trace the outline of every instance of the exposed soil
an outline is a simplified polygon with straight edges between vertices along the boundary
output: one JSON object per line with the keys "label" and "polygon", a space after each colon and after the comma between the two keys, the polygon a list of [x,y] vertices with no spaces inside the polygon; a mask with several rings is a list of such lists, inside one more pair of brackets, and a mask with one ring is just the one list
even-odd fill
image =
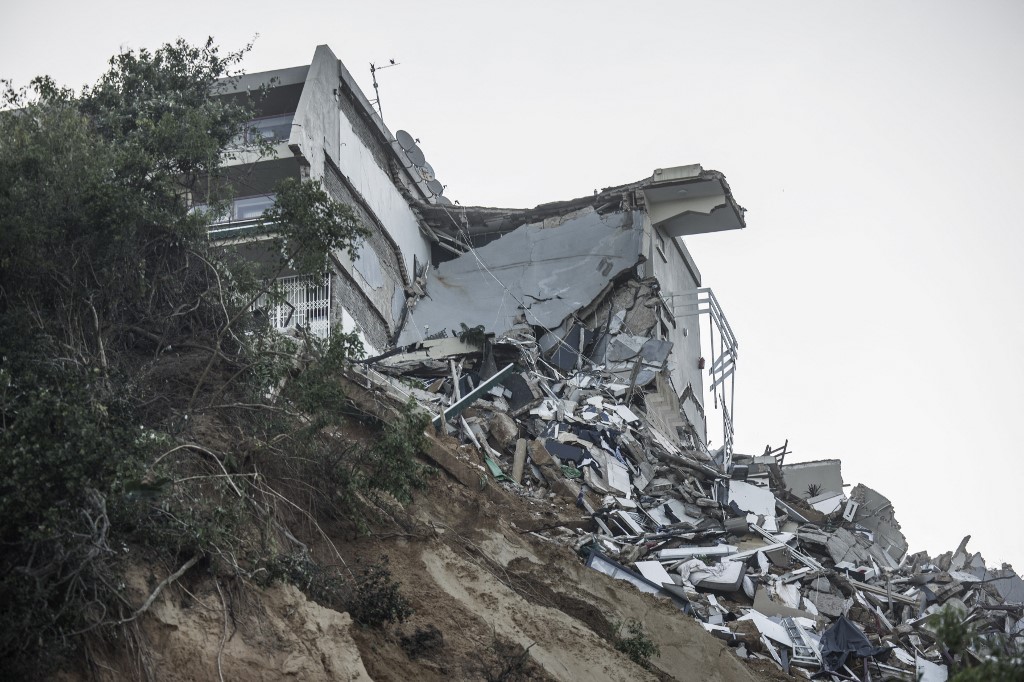
{"label": "exposed soil", "polygon": [[[534,533],[531,529],[584,527],[587,521],[573,505],[518,496],[489,481],[482,490],[472,490],[440,473],[407,509],[382,513],[370,535],[354,535],[348,527],[323,526],[352,571],[387,554],[391,571],[416,612],[406,622],[375,630],[354,625],[349,616],[311,603],[294,587],[281,585],[265,590],[219,588],[211,578],[184,580],[163,592],[137,629],[140,646],[117,652],[93,652],[92,674],[74,676],[120,679],[142,676],[143,666],[156,680],[377,680],[382,681],[503,679],[624,681],[670,679],[736,682],[754,679],[749,669],[731,650],[670,604],[585,567],[570,547]],[[636,618],[662,650],[646,670],[615,649],[611,641],[617,623]],[[155,576],[139,574],[136,589],[142,596],[150,590]],[[316,552],[325,556],[327,543],[322,541]],[[163,566],[151,573],[166,575]]]}

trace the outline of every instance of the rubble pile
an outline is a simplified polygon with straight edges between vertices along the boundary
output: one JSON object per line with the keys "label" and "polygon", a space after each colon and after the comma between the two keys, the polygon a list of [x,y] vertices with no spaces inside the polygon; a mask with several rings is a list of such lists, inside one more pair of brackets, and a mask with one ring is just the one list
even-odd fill
{"label": "rubble pile", "polygon": [[540,501],[561,500],[577,505],[593,525],[542,531],[542,535],[575,548],[591,568],[632,582],[637,588],[672,600],[713,634],[734,646],[738,656],[772,659],[781,669],[849,677],[859,665],[895,679],[945,680],[944,662],[927,617],[948,605],[961,610],[980,630],[1012,634],[1024,630],[1024,581],[1009,567],[989,570],[980,554],[967,551],[967,537],[955,551],[933,559],[924,553],[910,555],[888,499],[862,484],[845,493],[838,459],[785,465],[786,445],[751,456],[706,450],[675,402],[670,417],[659,384],[671,344],[629,333],[632,312],[622,309],[598,332],[577,321],[537,338],[532,327],[520,322],[497,340],[476,329],[407,346],[368,363],[363,378],[403,391],[434,415],[434,427],[460,436],[484,473],[520,495]]}
{"label": "rubble pile", "polygon": [[[537,505],[576,505],[582,522],[533,530],[535,534],[572,547],[590,567],[669,600],[744,657],[771,660],[784,670],[843,679],[869,670],[896,679],[943,680],[947,669],[928,616],[949,605],[961,610],[981,632],[1018,633],[1024,628],[1024,582],[1008,567],[993,571],[965,546],[934,560],[923,554],[910,555],[890,500],[862,484],[847,490],[838,459],[786,464],[789,443],[750,456],[733,451],[732,386],[738,343],[712,291],[701,287],[699,274],[679,236],[742,227],[742,215],[720,173],[692,166],[658,170],[650,180],[606,190],[586,198],[519,211],[473,208],[455,217],[445,210],[434,215],[434,228],[455,255],[425,273],[407,308],[407,323],[395,341],[403,345],[362,364],[360,382],[415,402],[432,415],[435,434],[461,440],[456,456],[439,447],[430,456],[453,477],[468,486],[494,481]],[[704,393],[722,419],[722,446],[709,449]],[[699,319],[706,315],[710,344],[702,346]]]}

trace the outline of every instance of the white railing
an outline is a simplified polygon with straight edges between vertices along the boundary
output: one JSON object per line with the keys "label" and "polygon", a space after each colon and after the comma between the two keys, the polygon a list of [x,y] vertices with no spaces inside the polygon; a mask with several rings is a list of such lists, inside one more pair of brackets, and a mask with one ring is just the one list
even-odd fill
{"label": "white railing", "polygon": [[[667,304],[675,318],[695,316],[707,314],[714,323],[709,326],[711,363],[707,370],[712,382],[709,388],[714,397],[714,405],[716,409],[720,406],[723,414],[723,443],[725,450],[725,465],[727,471],[732,458],[734,431],[733,420],[735,371],[738,354],[738,342],[719,302],[710,288],[700,288],[693,290],[675,293],[665,297]],[[716,329],[718,333],[717,345],[715,335]]]}

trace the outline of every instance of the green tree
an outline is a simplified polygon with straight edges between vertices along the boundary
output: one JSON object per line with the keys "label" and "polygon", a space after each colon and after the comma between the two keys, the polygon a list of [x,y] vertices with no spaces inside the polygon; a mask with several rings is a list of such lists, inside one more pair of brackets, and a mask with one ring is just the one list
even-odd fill
{"label": "green tree", "polygon": [[982,634],[973,623],[969,622],[963,611],[947,606],[929,619],[929,626],[933,629],[945,660],[950,670],[950,682],[1024,682],[1024,649],[1018,636],[1008,636],[999,632]]}
{"label": "green tree", "polygon": [[[250,99],[227,97],[246,49],[223,55],[211,41],[198,47],[180,41],[157,49],[121,52],[96,84],[75,93],[42,76],[20,90],[3,81],[0,117],[0,604],[0,677],[37,675],[74,648],[81,633],[101,633],[130,621],[140,613],[119,587],[122,564],[130,546],[152,552],[169,566],[188,568],[205,558],[221,561],[241,575],[277,550],[265,528],[279,528],[251,454],[280,453],[280,440],[309,427],[310,396],[296,390],[275,403],[274,385],[310,372],[307,384],[327,395],[325,367],[335,372],[357,351],[353,336],[341,336],[327,349],[281,338],[253,313],[256,301],[276,296],[275,279],[287,267],[321,275],[333,250],[355,252],[366,233],[350,207],[332,201],[317,182],[286,181],[263,220],[278,234],[276,266],[258,270],[211,246],[206,234],[207,216],[190,209],[196,196],[215,206],[231,197],[225,160],[235,153],[241,129],[253,116]],[[253,434],[248,455],[215,440],[217,428]],[[314,434],[320,448],[336,447],[330,439]],[[259,141],[249,146],[265,153],[269,146]]]}

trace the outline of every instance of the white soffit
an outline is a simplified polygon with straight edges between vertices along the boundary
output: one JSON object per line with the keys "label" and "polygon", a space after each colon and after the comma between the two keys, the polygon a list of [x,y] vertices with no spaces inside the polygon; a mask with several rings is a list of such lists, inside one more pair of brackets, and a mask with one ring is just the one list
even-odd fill
{"label": "white soffit", "polygon": [[662,181],[656,173],[654,183],[643,190],[647,207],[652,223],[670,236],[675,237],[727,230],[740,229],[744,226],[738,208],[728,195],[722,180],[718,178],[696,178]]}

